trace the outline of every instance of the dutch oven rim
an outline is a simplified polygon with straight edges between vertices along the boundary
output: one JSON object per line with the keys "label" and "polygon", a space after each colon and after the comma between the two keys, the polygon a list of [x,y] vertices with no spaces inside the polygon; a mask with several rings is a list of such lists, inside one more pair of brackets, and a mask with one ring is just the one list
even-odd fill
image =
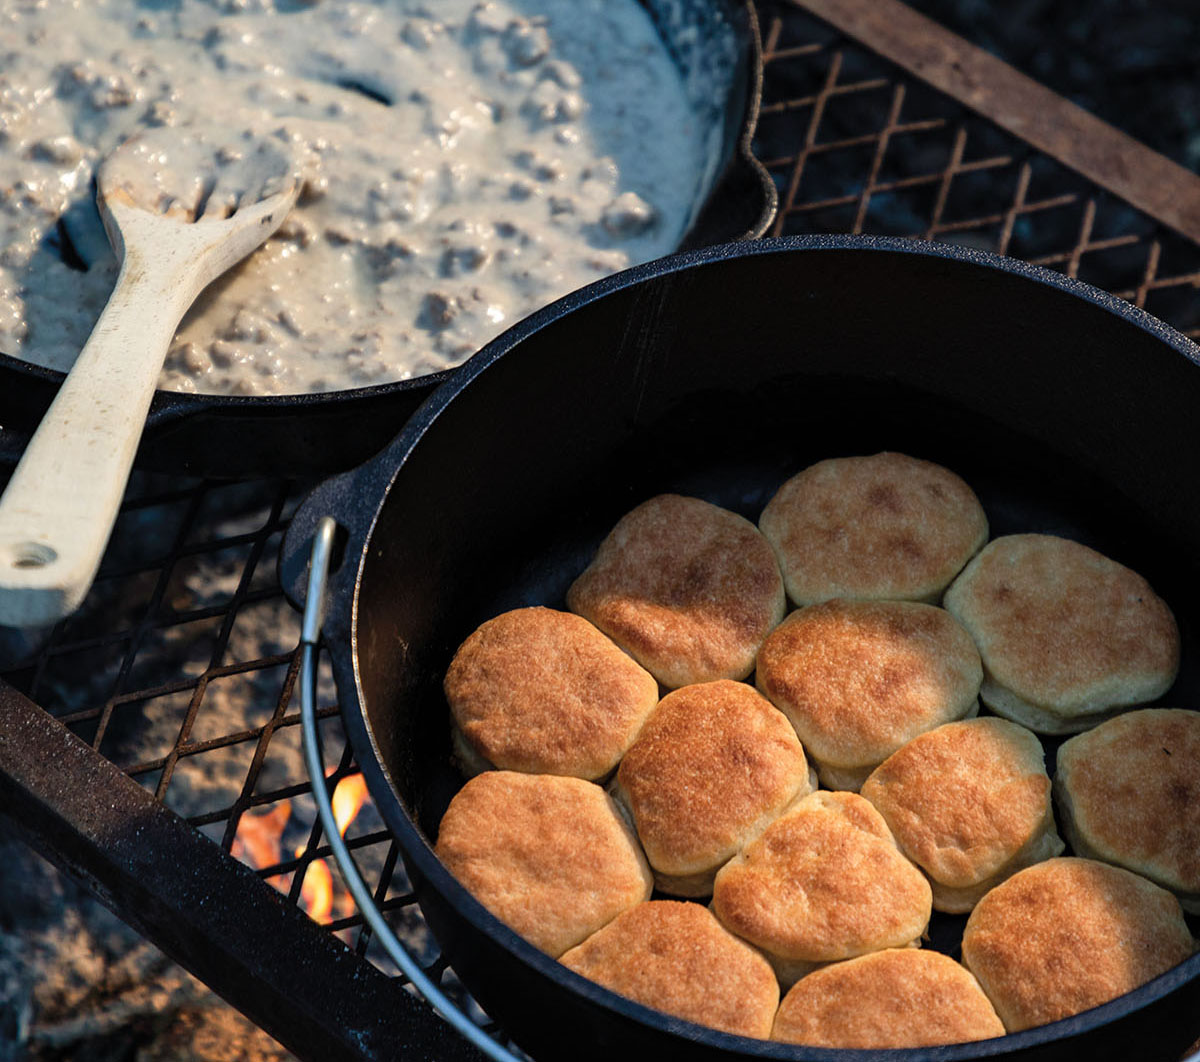
{"label": "dutch oven rim", "polygon": [[[299,539],[329,508],[323,508],[330,485],[352,481],[375,492],[358,531],[346,542],[345,561],[330,579],[329,609],[325,629],[343,716],[354,752],[385,822],[421,876],[460,916],[536,974],[556,980],[589,1001],[639,1023],[754,1058],[810,1059],[814,1062],[864,1062],[882,1057],[877,1050],[814,1048],[743,1037],[691,1023],[626,999],[567,969],[500,922],[445,869],[392,784],[365,711],[358,659],[359,594],[369,545],[398,473],[421,438],[458,394],[526,338],[581,307],[646,281],[733,258],[827,252],[912,254],[1009,274],[1081,299],[1142,329],[1200,368],[1200,346],[1140,308],[1084,282],[1046,268],[974,248],[895,237],[816,234],[734,242],[664,257],[609,276],[562,298],[513,326],[470,359],[425,401],[390,444],[366,463],[318,487],[298,512]],[[1180,964],[1126,994],[1094,1008],[1045,1025],[974,1043],[888,1050],[883,1057],[900,1062],[947,1062],[951,1059],[978,1059],[1048,1044],[1099,1028],[1153,1003],[1200,976],[1199,951]],[[294,602],[303,601],[295,561],[286,566],[285,586]],[[284,547],[283,554],[307,559],[306,542]]]}

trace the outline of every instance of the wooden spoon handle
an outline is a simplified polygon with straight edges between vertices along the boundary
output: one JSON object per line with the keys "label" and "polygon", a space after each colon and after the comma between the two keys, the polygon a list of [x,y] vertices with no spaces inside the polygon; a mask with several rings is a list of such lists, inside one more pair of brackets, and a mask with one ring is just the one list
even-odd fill
{"label": "wooden spoon handle", "polygon": [[78,607],[94,579],[120,504],[163,358],[180,319],[198,292],[194,282],[159,262],[149,263],[133,248],[129,248],[116,286],[89,339],[30,442],[0,502],[0,625],[39,626],[60,620]]}

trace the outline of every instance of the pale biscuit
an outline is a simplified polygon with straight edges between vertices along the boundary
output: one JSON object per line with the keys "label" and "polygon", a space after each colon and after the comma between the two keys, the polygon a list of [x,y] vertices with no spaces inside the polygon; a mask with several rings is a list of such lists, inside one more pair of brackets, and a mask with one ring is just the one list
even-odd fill
{"label": "pale biscuit", "polygon": [[536,606],[510,611],[485,622],[460,645],[445,675],[444,690],[451,709],[457,756],[469,774],[491,767],[534,773],[553,773],[595,780],[609,775],[658,701],[658,682],[594,626],[579,616]]}
{"label": "pale biscuit", "polygon": [[583,943],[562,956],[561,962],[577,973],[629,999],[680,1018],[734,1034],[767,1039],[779,1001],[779,987],[768,963],[752,948],[723,929],[709,911],[699,904],[676,901],[651,901],[628,910]]}
{"label": "pale biscuit", "polygon": [[1064,829],[1075,853],[1123,866],[1174,892],[1185,910],[1200,915],[1200,713],[1178,709],[1148,709],[1126,713],[1064,743],[1058,751],[1055,793]]}
{"label": "pale biscuit", "polygon": [[743,679],[752,671],[755,655],[770,629],[782,619],[786,605],[782,579],[772,549],[753,524],[736,514],[695,498],[664,494],[646,501],[622,518],[605,539],[591,564],[568,589],[567,606],[596,625],[669,688],[723,678]]}
{"label": "pale biscuit", "polygon": [[994,539],[966,568],[946,593],[944,605],[973,634],[986,669],[980,697],[991,710],[1041,733],[1060,734],[1086,730],[1126,707],[1149,702],[1169,690],[1179,666],[1179,634],[1172,612],[1140,575],[1095,551],[1073,541],[1049,535],[1023,534]]}
{"label": "pale biscuit", "polygon": [[726,680],[680,688],[662,699],[620,765],[613,784],[614,795],[629,811],[660,889],[675,896],[708,896],[716,870],[796,797],[814,788],[803,749],[787,719],[749,685]]}
{"label": "pale biscuit", "polygon": [[1056,832],[1042,745],[1032,732],[1012,722],[990,717],[946,724],[909,742],[882,763],[865,782],[860,793],[884,816],[902,852],[925,872],[932,884],[934,909],[950,913],[968,913],[987,891],[1024,867],[1061,854],[1065,846]]}
{"label": "pale biscuit", "polygon": [[542,950],[555,958],[589,936],[623,911],[651,896],[653,879],[634,835],[610,797],[597,785],[576,778],[494,771],[473,777],[453,798],[441,821],[435,852],[449,870],[491,913]]}
{"label": "pale biscuit", "polygon": [[960,964],[932,950],[883,950],[825,967],[802,978],[785,996],[775,1018],[771,1039],[792,1043],[842,1048],[877,1049],[917,1047],[968,1042],[1003,1036],[1006,1030],[973,976]]}
{"label": "pale biscuit", "polygon": [[937,601],[944,589],[988,538],[987,518],[974,493],[958,476],[939,465],[897,453],[884,452],[871,456],[828,459],[808,467],[784,483],[762,512],[758,525],[777,553],[790,600],[801,606],[835,598]]}
{"label": "pale biscuit", "polygon": [[1125,869],[1082,858],[1055,858],[1024,869],[988,893],[969,916],[962,943],[963,962],[975,976],[1010,1033],[1062,1019],[1122,996],[1173,967],[1193,954],[1194,944],[1174,895]]}
{"label": "pale biscuit", "polygon": [[968,633],[944,610],[922,603],[833,600],[797,610],[769,635],[758,656],[756,678],[757,688],[791,720],[824,786],[856,791],[875,767],[912,738],[939,725],[977,713],[982,669],[978,652]]}
{"label": "pale biscuit", "polygon": [[931,915],[931,890],[926,878],[899,851],[882,817],[865,799],[853,793],[817,791],[799,800],[716,874],[712,910],[727,929],[763,950],[785,987],[818,966],[887,948],[917,947]]}

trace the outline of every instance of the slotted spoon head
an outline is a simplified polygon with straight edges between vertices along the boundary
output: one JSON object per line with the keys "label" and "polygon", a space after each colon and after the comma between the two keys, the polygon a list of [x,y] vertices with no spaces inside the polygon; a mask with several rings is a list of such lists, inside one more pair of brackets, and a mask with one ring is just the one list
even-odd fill
{"label": "slotted spoon head", "polygon": [[93,581],[121,499],[162,363],[180,319],[203,288],[267,239],[289,212],[302,185],[297,165],[284,142],[206,128],[162,129],[146,132],[120,146],[104,163],[97,174],[97,204],[122,268],[115,289],[89,339],[26,450],[0,502],[0,625],[39,626],[61,619],[78,607]]}
{"label": "slotted spoon head", "polygon": [[152,129],[126,141],[102,163],[97,173],[97,204],[111,242],[119,260],[150,240],[154,251],[162,253],[164,240],[179,241],[189,254],[202,256],[195,279],[199,286],[196,293],[265,240],[293,206],[302,182],[300,168],[288,145],[279,139],[206,127]]}

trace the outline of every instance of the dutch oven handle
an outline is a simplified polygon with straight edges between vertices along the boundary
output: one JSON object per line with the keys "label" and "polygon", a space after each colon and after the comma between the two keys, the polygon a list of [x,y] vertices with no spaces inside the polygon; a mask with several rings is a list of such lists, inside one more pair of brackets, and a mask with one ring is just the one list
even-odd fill
{"label": "dutch oven handle", "polygon": [[[364,505],[364,499],[377,499],[385,495],[391,464],[374,460],[322,482],[303,501],[290,520],[279,555],[278,574],[280,585],[289,602],[301,613],[305,609],[311,555],[318,526],[327,517],[332,517],[335,523],[327,587],[330,622],[340,630],[347,630],[355,570],[374,516],[373,505]],[[380,456],[389,454],[389,446]]]}
{"label": "dutch oven handle", "polygon": [[322,828],[346,885],[364,918],[390,957],[435,1010],[478,1050],[497,1062],[519,1062],[518,1058],[488,1035],[454,1004],[429,977],[397,937],[375,903],[371,890],[364,881],[342,837],[334,816],[316,716],[316,673],[319,641],[327,593],[331,562],[335,552],[339,526],[331,516],[323,516],[318,521],[314,532],[305,590],[301,642],[300,693],[304,759]]}

